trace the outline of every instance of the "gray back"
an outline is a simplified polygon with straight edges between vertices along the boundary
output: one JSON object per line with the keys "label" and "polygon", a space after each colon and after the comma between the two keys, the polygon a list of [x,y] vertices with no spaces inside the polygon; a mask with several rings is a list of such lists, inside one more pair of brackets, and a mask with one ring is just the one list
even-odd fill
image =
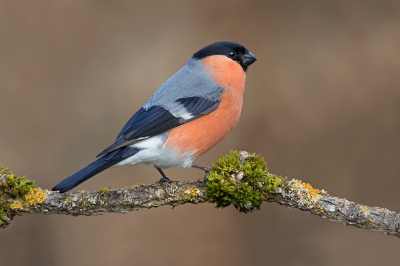
{"label": "gray back", "polygon": [[146,109],[153,105],[164,106],[180,98],[197,97],[201,97],[213,101],[219,100],[221,95],[223,92],[223,88],[214,82],[205,69],[201,61],[193,58],[190,58],[186,64],[164,83],[144,105],[143,107]]}

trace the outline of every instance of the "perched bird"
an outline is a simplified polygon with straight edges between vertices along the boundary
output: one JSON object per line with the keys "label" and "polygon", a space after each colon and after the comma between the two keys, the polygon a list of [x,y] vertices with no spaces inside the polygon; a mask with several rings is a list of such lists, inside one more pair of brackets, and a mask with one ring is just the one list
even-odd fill
{"label": "perched bird", "polygon": [[124,126],[113,144],[99,154],[98,159],[65,179],[55,186],[53,190],[63,193],[75,187],[95,175],[110,167],[140,164],[146,164],[155,167],[163,177],[159,181],[170,181],[161,169],[174,167],[183,168],[194,167],[208,171],[209,167],[193,164],[192,162],[219,142],[229,133],[238,122],[241,112],[245,87],[246,73],[249,66],[256,61],[256,57],[240,44],[232,42],[217,42],[203,48],[195,53],[180,70],[179,70],[160,87],[154,94],[132,117]]}

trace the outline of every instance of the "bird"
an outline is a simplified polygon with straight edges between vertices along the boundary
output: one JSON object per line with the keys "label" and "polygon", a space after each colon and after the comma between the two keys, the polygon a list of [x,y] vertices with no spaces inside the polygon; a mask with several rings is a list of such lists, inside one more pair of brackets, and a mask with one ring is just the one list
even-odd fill
{"label": "bird", "polygon": [[255,56],[243,46],[235,42],[224,41],[213,43],[199,50],[173,75],[162,85],[158,89],[151,97],[128,121],[117,136],[115,142],[98,154],[95,161],[61,181],[51,190],[63,193],[68,191],[108,168],[129,165],[143,164],[155,167],[161,175],[160,182],[171,182],[162,169],[169,168],[187,168],[191,167],[203,169],[207,173],[211,168],[192,163],[197,157],[203,154],[224,138],[237,124],[241,114],[246,78],[247,68],[257,60]]}

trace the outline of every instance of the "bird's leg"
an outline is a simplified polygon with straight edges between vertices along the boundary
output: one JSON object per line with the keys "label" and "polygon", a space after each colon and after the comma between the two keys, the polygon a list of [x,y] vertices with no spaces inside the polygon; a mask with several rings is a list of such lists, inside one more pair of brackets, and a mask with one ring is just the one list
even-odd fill
{"label": "bird's leg", "polygon": [[194,168],[201,169],[205,171],[204,180],[204,182],[207,182],[207,177],[209,173],[209,171],[213,168],[206,166],[194,164],[192,164],[193,169]]}
{"label": "bird's leg", "polygon": [[201,169],[205,171],[207,174],[211,169],[211,167],[201,165],[193,164],[192,165],[193,168]]}
{"label": "bird's leg", "polygon": [[170,183],[172,182],[165,174],[162,170],[161,168],[155,167],[159,172],[162,176],[162,178],[158,181],[161,183]]}

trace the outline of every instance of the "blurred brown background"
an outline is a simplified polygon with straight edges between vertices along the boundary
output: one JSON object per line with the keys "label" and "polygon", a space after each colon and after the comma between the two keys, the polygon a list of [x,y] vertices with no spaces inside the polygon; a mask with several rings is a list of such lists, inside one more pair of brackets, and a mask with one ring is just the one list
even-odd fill
{"label": "blurred brown background", "polygon": [[[122,126],[165,80],[181,67],[195,51],[215,41],[230,40],[241,43],[257,56],[258,61],[249,68],[244,107],[241,120],[227,138],[195,162],[209,165],[232,148],[264,154],[272,173],[301,179],[334,195],[366,204],[400,211],[400,1],[157,1],[70,1],[0,1],[0,163],[9,166],[15,173],[35,180],[42,188],[50,188],[64,178],[93,160],[96,154],[112,143]],[[263,204],[261,211],[245,215],[231,207],[219,211],[210,204],[180,206],[174,209],[167,207],[125,214],[94,217],[45,216],[39,215],[16,217],[12,226],[0,232],[1,265],[297,265],[397,265],[400,258],[400,239],[374,232],[346,226],[274,204]],[[75,189],[94,190],[108,186],[115,188],[138,183],[151,183],[159,178],[157,171],[145,165],[107,170]],[[195,170],[167,170],[168,176],[178,180],[194,180],[202,177],[202,172]]]}

